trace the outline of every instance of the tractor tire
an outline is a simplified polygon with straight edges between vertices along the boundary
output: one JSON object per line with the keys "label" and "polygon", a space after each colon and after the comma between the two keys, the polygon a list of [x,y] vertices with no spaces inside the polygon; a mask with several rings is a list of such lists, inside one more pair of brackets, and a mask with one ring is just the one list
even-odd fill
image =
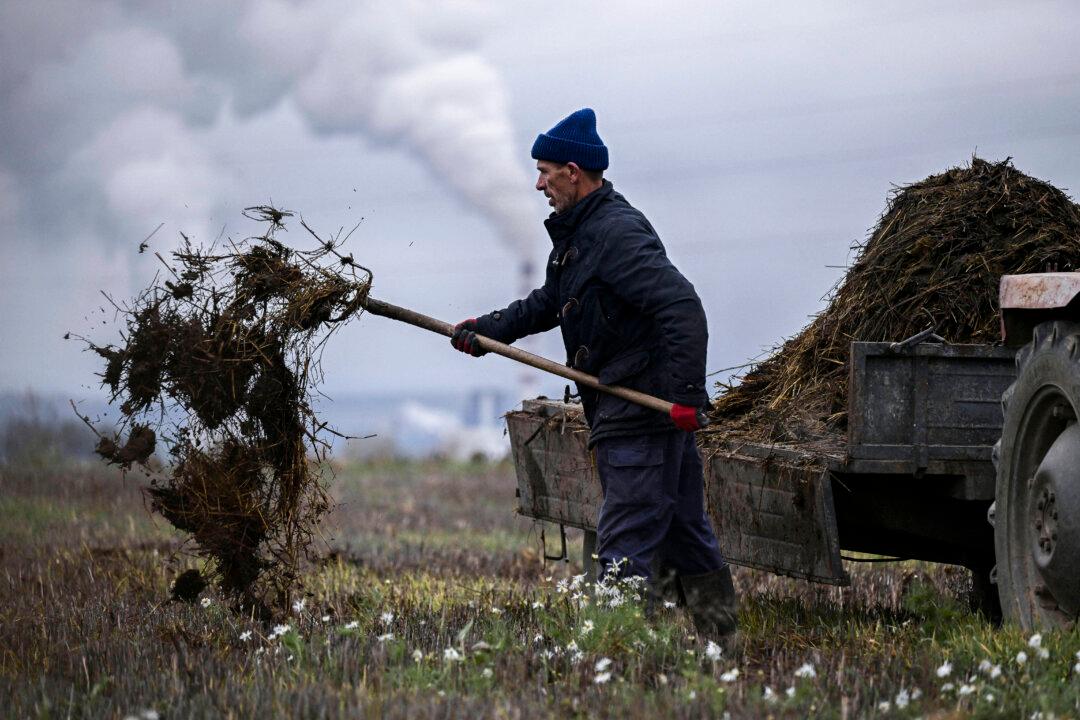
{"label": "tractor tire", "polygon": [[1017,353],[1017,379],[1001,397],[1004,416],[1002,436],[994,450],[997,475],[993,517],[998,591],[1004,619],[1020,625],[1026,630],[1072,627],[1080,610],[1080,425],[1076,422],[1080,405],[1080,324],[1054,320],[1037,326],[1032,341]]}

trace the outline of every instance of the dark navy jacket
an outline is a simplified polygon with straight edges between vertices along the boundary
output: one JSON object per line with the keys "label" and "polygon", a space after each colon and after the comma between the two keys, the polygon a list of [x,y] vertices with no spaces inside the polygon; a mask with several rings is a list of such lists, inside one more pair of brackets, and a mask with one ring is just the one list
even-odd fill
{"label": "dark navy jacket", "polygon": [[[553,244],[543,286],[505,308],[478,318],[478,333],[506,343],[560,326],[570,366],[598,377],[602,383],[623,385],[678,403],[700,408],[706,404],[705,377],[707,326],[701,302],[690,282],[672,265],[656,232],[642,213],[633,207],[605,180],[603,186],[560,215],[552,214],[545,222]],[[666,415],[582,386],[578,388],[591,431],[590,446],[603,437],[669,431],[675,426]]]}

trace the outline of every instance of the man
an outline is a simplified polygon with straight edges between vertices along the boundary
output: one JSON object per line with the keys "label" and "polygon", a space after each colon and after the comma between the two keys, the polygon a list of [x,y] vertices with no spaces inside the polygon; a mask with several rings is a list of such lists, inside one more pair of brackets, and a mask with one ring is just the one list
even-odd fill
{"label": "man", "polygon": [[736,599],[729,570],[720,553],[704,508],[702,463],[694,440],[698,413],[709,401],[705,388],[706,319],[695,289],[671,263],[653,227],[602,175],[608,164],[608,150],[597,133],[595,113],[587,108],[575,112],[537,138],[531,150],[539,175],[535,188],[545,194],[553,211],[545,223],[553,244],[543,286],[506,308],[459,324],[452,339],[453,347],[477,357],[484,353],[476,341],[477,334],[506,343],[560,326],[570,366],[597,376],[602,383],[624,385],[674,402],[670,416],[585,387],[579,389],[604,494],[597,530],[597,554],[604,570],[652,579],[654,563],[673,570],[699,633],[719,639],[735,633]]}

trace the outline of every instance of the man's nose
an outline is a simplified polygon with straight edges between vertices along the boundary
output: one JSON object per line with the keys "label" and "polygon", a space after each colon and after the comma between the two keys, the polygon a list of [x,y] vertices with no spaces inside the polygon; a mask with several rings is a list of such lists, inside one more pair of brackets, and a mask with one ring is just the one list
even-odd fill
{"label": "man's nose", "polygon": [[537,179],[535,186],[536,191],[543,191],[545,186],[542,176]]}

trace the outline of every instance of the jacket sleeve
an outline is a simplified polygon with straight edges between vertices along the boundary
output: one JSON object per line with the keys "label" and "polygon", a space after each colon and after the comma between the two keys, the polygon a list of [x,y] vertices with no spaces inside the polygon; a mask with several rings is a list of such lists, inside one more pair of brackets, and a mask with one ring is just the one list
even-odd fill
{"label": "jacket sleeve", "polygon": [[481,335],[508,344],[528,335],[550,330],[559,324],[554,291],[553,291],[550,272],[544,286],[532,291],[526,298],[514,301],[506,308],[492,312],[477,318],[477,332]]}
{"label": "jacket sleeve", "polygon": [[669,401],[694,407],[702,407],[709,401],[705,387],[705,370],[708,335],[706,317],[700,300],[693,286],[671,263],[656,233],[643,217],[622,218],[605,236],[599,264],[600,278],[619,296],[641,313],[653,318],[659,326],[668,357]]}

